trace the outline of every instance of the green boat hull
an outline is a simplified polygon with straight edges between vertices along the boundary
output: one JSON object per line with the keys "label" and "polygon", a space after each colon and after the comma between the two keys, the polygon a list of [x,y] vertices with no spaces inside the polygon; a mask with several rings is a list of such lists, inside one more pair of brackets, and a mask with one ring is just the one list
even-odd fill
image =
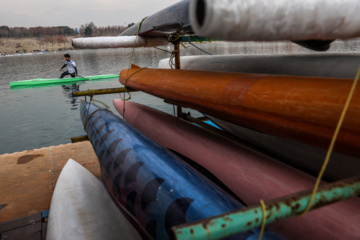
{"label": "green boat hull", "polygon": [[11,82],[9,83],[11,87],[15,86],[19,86],[38,85],[46,84],[63,83],[71,83],[79,81],[82,81],[95,80],[104,79],[117,78],[120,76],[118,75],[97,75],[95,76],[89,76],[83,77],[55,79],[40,79],[42,78],[36,79],[27,80],[17,81]]}

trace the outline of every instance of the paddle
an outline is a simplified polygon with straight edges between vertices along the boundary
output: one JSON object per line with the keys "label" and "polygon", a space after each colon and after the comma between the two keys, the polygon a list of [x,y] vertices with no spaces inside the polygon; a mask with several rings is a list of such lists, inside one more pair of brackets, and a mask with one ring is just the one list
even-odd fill
{"label": "paddle", "polygon": [[[91,80],[86,78],[86,77],[76,74],[78,75],[74,77],[77,78],[84,78],[86,79],[82,81],[84,81]],[[63,72],[63,69],[60,69],[61,72]],[[71,74],[70,75],[71,77]]]}
{"label": "paddle", "polygon": [[88,81],[92,79],[89,79],[83,76],[79,75],[77,77],[84,78],[86,79],[82,81]]}

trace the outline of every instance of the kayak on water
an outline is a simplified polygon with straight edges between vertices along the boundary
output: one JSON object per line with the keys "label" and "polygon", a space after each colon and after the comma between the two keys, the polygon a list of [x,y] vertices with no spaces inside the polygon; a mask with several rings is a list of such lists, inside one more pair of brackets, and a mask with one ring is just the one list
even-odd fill
{"label": "kayak on water", "polygon": [[103,79],[117,78],[120,76],[118,75],[98,75],[94,76],[90,76],[71,78],[65,78],[59,79],[61,78],[55,79],[41,79],[43,78],[27,80],[17,81],[9,82],[10,86],[15,86],[34,85],[48,84],[57,83],[64,83],[82,81],[94,80]]}

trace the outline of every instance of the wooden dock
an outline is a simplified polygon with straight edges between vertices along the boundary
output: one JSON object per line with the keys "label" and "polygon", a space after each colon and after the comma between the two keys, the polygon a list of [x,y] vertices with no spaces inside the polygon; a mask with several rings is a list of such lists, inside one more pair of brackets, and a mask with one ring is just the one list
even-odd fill
{"label": "wooden dock", "polygon": [[89,141],[85,142],[55,146],[39,149],[9,154],[0,155],[0,228],[5,226],[5,222],[25,217],[39,213],[50,208],[51,199],[56,182],[63,167],[70,157],[85,167],[98,178],[100,177],[100,167],[96,156]]}

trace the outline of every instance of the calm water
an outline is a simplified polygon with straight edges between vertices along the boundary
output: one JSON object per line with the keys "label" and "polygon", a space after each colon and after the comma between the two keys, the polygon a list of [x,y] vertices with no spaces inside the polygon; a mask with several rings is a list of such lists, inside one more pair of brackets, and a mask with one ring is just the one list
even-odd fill
{"label": "calm water", "polygon": [[[106,81],[85,82],[74,85],[57,85],[49,87],[20,89],[14,90],[10,89],[9,82],[19,80],[42,78],[56,78],[60,76],[59,68],[64,64],[63,52],[9,57],[0,57],[0,154],[33,149],[69,143],[71,137],[85,135],[79,114],[79,98],[71,97],[71,91],[93,89],[121,87],[117,78]],[[79,75],[85,76],[105,74],[119,74],[120,70],[128,67],[132,49],[108,49],[106,50],[77,50],[69,52],[76,63],[79,71]],[[315,53],[291,43],[224,43],[218,42],[214,43],[196,44],[201,48],[213,54],[261,54],[284,53]],[[142,67],[157,67],[159,60],[169,57],[169,53],[152,48],[150,49],[136,49],[132,62]],[[161,110],[173,114],[173,107],[162,100],[140,92],[132,93],[132,100]],[[332,52],[359,51],[360,47],[357,41],[353,42],[339,42],[334,44],[331,50]],[[188,44],[186,49],[181,48],[181,55],[201,55],[205,54]],[[118,93],[112,95],[96,96],[96,99],[107,103],[116,112],[112,106],[112,100],[120,97]],[[162,49],[170,50],[170,47],[162,47]]]}

